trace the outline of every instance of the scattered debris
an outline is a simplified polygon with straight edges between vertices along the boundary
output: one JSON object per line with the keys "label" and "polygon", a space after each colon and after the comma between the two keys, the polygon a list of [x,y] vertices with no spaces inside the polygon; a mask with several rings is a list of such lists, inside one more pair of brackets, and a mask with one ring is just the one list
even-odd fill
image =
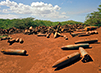
{"label": "scattered debris", "polygon": [[14,27],[7,29],[0,29],[0,34],[9,34],[20,33],[24,31],[22,29],[18,29]]}
{"label": "scattered debris", "polygon": [[13,38],[12,39],[8,39],[8,44],[9,42],[11,46],[13,43],[18,42],[23,43],[24,42],[22,38],[18,39],[20,38],[15,38],[17,39]]}
{"label": "scattered debris", "polygon": [[[60,36],[60,37],[64,37],[64,39],[68,40],[68,38],[67,38],[65,34],[65,36],[61,35],[61,33],[65,33],[66,32],[70,33],[74,31],[76,31],[76,29],[83,29],[84,25],[78,24],[72,25],[68,24],[61,26],[60,22],[58,25],[46,27],[47,26],[39,26],[35,28],[32,27],[32,26],[28,28],[25,29],[24,34],[29,34],[27,35],[33,34],[37,34],[39,36],[45,35],[48,39],[49,38],[52,32],[54,34],[54,38],[56,38]],[[41,32],[42,35],[40,35]]]}
{"label": "scattered debris", "polygon": [[9,36],[5,36],[1,38],[0,37],[0,41],[10,39],[12,38]]}

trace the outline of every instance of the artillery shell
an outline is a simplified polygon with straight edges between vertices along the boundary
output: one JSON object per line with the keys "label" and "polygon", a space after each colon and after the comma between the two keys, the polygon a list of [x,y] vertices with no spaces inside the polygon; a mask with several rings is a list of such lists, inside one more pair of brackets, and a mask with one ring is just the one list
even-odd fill
{"label": "artillery shell", "polygon": [[19,38],[16,38],[15,41],[18,42],[19,42]]}
{"label": "artillery shell", "polygon": [[6,37],[2,37],[1,40],[6,40],[8,38]]}
{"label": "artillery shell", "polygon": [[8,39],[8,41],[10,44],[11,46],[15,41],[14,37],[13,39]]}
{"label": "artillery shell", "polygon": [[78,47],[82,47],[85,48],[89,47],[89,44],[87,43],[83,43],[81,44],[76,44],[63,46],[61,49],[69,50],[78,49],[80,48]]}
{"label": "artillery shell", "polygon": [[78,37],[87,36],[91,36],[88,34],[79,34]]}
{"label": "artillery shell", "polygon": [[46,36],[46,34],[39,33],[39,34],[36,35],[38,36]]}
{"label": "artillery shell", "polygon": [[89,26],[85,27],[86,32],[87,31],[92,30],[99,28],[96,26]]}
{"label": "artillery shell", "polygon": [[85,32],[76,32],[74,33],[70,33],[73,37],[77,36],[81,34],[85,34]]}
{"label": "artillery shell", "polygon": [[32,25],[30,28],[29,26],[29,30],[32,30],[33,29]]}
{"label": "artillery shell", "polygon": [[7,39],[12,39],[12,37],[8,36]]}
{"label": "artillery shell", "polygon": [[89,34],[98,34],[98,31],[94,30],[96,31],[88,31]]}
{"label": "artillery shell", "polygon": [[79,50],[82,57],[82,62],[87,62],[93,59],[91,59],[91,58],[85,50],[81,47],[79,47]]}
{"label": "artillery shell", "polygon": [[13,49],[2,49],[1,52],[5,54],[9,54],[18,55],[26,55],[27,51],[25,50],[19,50],[15,49],[17,50]]}
{"label": "artillery shell", "polygon": [[98,42],[98,39],[96,38],[92,38],[94,39],[86,39],[75,41],[75,44],[82,43],[91,43]]}
{"label": "artillery shell", "polygon": [[68,37],[65,35],[63,36],[65,40],[68,40]]}
{"label": "artillery shell", "polygon": [[49,33],[45,36],[48,38],[50,37],[51,33]]}
{"label": "artillery shell", "polygon": [[64,37],[62,34],[58,33],[57,33],[59,36]]}
{"label": "artillery shell", "polygon": [[23,43],[24,42],[22,38],[20,38],[19,41],[21,43]]}
{"label": "artillery shell", "polygon": [[54,37],[55,38],[59,35],[57,34],[59,33],[55,32]]}
{"label": "artillery shell", "polygon": [[53,67],[60,67],[66,64],[68,64],[73,61],[79,58],[80,58],[80,53],[78,52],[74,53],[73,53],[62,58],[57,61],[53,64]]}

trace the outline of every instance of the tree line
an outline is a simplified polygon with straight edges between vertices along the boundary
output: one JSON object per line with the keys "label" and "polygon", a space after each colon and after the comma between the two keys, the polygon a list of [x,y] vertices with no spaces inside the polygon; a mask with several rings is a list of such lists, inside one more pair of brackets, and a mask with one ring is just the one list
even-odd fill
{"label": "tree line", "polygon": [[54,22],[45,20],[39,20],[31,17],[20,19],[10,19],[12,20],[8,19],[0,19],[0,28],[4,29],[8,29],[14,27],[21,29],[24,29],[31,26],[35,28],[35,27],[40,26],[54,26],[59,24],[60,23],[61,25],[72,24],[70,25],[77,24],[83,24],[90,25],[101,26],[101,5],[99,5],[98,11],[95,11],[87,15],[86,20],[84,23],[71,20],[62,22]]}
{"label": "tree line", "polygon": [[54,26],[59,24],[60,22],[61,25],[70,24],[84,24],[82,22],[78,22],[70,20],[71,21],[59,22],[55,22],[44,20],[40,20],[36,19],[36,21],[34,18],[30,17],[29,18],[17,19],[11,19],[13,20],[7,19],[0,19],[0,28],[4,29],[8,29],[13,27],[21,29],[24,29],[31,26],[35,28],[35,27],[40,26]]}

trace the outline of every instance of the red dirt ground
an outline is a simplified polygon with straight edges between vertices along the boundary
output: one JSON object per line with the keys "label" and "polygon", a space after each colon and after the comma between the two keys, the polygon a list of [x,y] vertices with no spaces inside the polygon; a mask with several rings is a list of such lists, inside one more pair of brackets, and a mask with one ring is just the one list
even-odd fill
{"label": "red dirt ground", "polygon": [[[39,36],[32,34],[34,35],[26,35],[21,33],[19,34],[14,34],[10,36],[13,38],[18,38],[16,37],[23,38],[24,42],[23,44],[17,43],[15,43],[11,45],[5,40],[0,41],[0,51],[2,48],[9,49],[23,49],[27,50],[28,54],[28,56],[14,55],[7,55],[0,52],[0,73],[101,73],[101,27],[97,29],[98,33],[90,36],[82,37],[73,37],[68,33],[62,33],[65,34],[68,38],[68,40],[66,40],[62,37],[59,37],[55,39],[54,39],[52,34],[50,38],[42,37],[37,37]],[[92,47],[93,48],[87,48],[86,50],[89,54],[93,60],[93,61],[85,63],[84,63],[80,60],[79,60],[73,64],[70,65],[62,68],[63,69],[55,70],[57,68],[52,68],[52,65],[59,59],[60,59],[65,56],[73,53],[78,51],[80,50],[62,50],[61,47],[66,45],[69,44],[74,44],[74,41],[76,41],[80,39],[84,39],[85,38],[98,38],[98,39],[100,43],[96,43],[90,44]]]}

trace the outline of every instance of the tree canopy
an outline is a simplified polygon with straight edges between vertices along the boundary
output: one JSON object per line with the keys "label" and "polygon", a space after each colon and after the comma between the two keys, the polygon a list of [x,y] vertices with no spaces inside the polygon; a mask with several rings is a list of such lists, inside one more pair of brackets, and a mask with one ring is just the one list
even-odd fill
{"label": "tree canopy", "polygon": [[97,26],[101,26],[101,5],[99,5],[98,11],[95,11],[87,15],[86,19],[87,19],[85,22],[85,24],[93,25]]}

